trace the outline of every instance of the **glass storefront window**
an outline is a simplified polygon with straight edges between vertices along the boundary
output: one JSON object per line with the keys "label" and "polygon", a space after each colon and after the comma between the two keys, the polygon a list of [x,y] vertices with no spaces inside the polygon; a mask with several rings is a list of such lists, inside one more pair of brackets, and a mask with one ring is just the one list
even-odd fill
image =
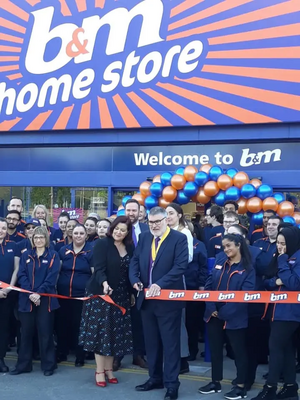
{"label": "glass storefront window", "polygon": [[75,208],[85,209],[85,218],[91,213],[96,213],[102,218],[108,217],[108,192],[107,188],[82,188],[80,189],[76,188],[75,191],[76,195],[75,200]]}
{"label": "glass storefront window", "polygon": [[118,190],[118,189],[113,191],[113,212],[117,214],[118,208],[121,204],[122,206],[122,199],[126,196],[132,196],[137,193],[138,189],[134,190],[129,190],[123,189]]}

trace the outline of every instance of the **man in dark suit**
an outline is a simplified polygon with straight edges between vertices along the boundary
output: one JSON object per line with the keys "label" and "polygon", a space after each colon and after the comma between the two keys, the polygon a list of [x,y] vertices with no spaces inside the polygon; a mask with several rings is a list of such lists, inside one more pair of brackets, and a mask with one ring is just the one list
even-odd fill
{"label": "man in dark suit", "polygon": [[[148,364],[144,357],[146,353],[142,322],[140,312],[135,304],[131,309],[131,314],[133,337],[133,359],[132,363],[143,368],[148,368]],[[149,228],[147,224],[141,223],[139,221],[140,204],[136,199],[131,199],[126,202],[125,207],[125,214],[130,220],[132,224],[132,236],[133,242],[136,248],[138,243],[141,232],[149,232]],[[122,358],[114,358],[113,370],[115,371],[119,369],[121,365]],[[136,297],[137,292],[135,292]]]}
{"label": "man in dark suit", "polygon": [[[181,314],[184,303],[180,301],[163,301],[152,299],[159,295],[161,289],[184,290],[183,276],[188,265],[188,249],[186,236],[175,230],[170,230],[166,221],[167,213],[162,207],[154,207],[150,212],[148,217],[150,232],[141,234],[138,245],[130,264],[129,275],[132,286],[140,292],[137,298],[137,308],[141,310],[142,319],[144,330],[147,357],[149,366],[149,374],[150,378],[145,384],[137,386],[135,390],[144,391],[166,387],[167,391],[165,396],[165,400],[172,400],[178,397],[180,363],[181,359],[180,348]],[[143,288],[148,288],[147,296],[150,300],[145,300]]]}

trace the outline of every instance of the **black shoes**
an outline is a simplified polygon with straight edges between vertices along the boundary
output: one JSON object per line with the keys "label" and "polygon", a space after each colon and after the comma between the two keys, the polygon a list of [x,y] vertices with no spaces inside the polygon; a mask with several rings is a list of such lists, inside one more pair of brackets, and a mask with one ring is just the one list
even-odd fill
{"label": "black shoes", "polygon": [[57,363],[59,363],[67,361],[67,356],[63,354],[58,354],[57,357]]}
{"label": "black shoes", "polygon": [[156,389],[163,389],[164,387],[163,383],[155,383],[149,380],[148,381],[141,385],[136,386],[135,389],[138,391],[144,391],[142,392],[150,391]]}
{"label": "black shoes", "polygon": [[145,360],[143,356],[137,355],[139,356],[134,357],[133,360],[132,364],[141,367],[139,368],[148,369],[148,365],[146,360]]}
{"label": "black shoes", "polygon": [[168,388],[164,398],[166,400],[176,400],[178,397],[178,389],[172,388]]}
{"label": "black shoes", "polygon": [[180,370],[179,374],[184,374],[189,372],[189,364],[187,358],[187,357],[185,358],[181,358],[181,363]]}
{"label": "black shoes", "polygon": [[52,376],[54,372],[53,370],[48,370],[50,371],[44,371],[44,376],[49,377],[47,376]]}
{"label": "black shoes", "polygon": [[118,358],[114,358],[113,363],[113,371],[115,372],[119,370],[121,366],[121,360]]}
{"label": "black shoes", "polygon": [[286,399],[293,400],[298,400],[298,385],[297,383],[293,385],[288,385],[284,384],[284,385],[278,393],[277,392],[276,399],[281,400],[288,400]]}
{"label": "black shoes", "polygon": [[0,371],[1,373],[5,373],[9,372],[9,369],[6,365],[3,359],[0,359]]}
{"label": "black shoes", "polygon": [[[251,383],[247,382],[246,381],[245,386],[246,391],[250,391],[254,383],[254,382]],[[237,386],[237,378],[233,379],[235,380],[231,380],[233,381],[231,382],[233,386]]]}
{"label": "black shoes", "polygon": [[199,388],[198,390],[201,394],[205,394],[220,393],[222,389],[221,386],[220,382],[210,382],[210,383],[204,386]]}
{"label": "black shoes", "polygon": [[75,362],[75,367],[83,367],[85,363],[83,359],[76,359]]}
{"label": "black shoes", "polygon": [[14,369],[10,371],[10,375],[19,375],[23,373],[28,373],[32,372],[32,369],[28,370],[19,370],[16,368],[14,368]]}
{"label": "black shoes", "polygon": [[260,392],[258,394],[255,398],[250,399],[253,400],[274,400],[276,399],[276,395],[277,387],[275,386],[270,387],[266,385],[264,385],[263,390]]}
{"label": "black shoes", "polygon": [[229,400],[235,400],[247,398],[247,393],[246,388],[238,386],[234,386],[231,391],[225,394],[224,397]]}

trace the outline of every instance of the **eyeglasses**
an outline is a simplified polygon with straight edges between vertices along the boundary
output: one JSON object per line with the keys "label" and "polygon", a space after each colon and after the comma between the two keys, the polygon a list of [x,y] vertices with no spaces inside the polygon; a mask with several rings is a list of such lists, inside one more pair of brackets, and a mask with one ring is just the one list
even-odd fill
{"label": "eyeglasses", "polygon": [[41,240],[45,240],[47,239],[43,236],[34,236],[34,240],[38,240],[36,241]]}
{"label": "eyeglasses", "polygon": [[230,224],[231,225],[239,223],[234,220],[233,222],[233,220],[229,221],[224,220],[223,224],[224,222],[224,225],[226,225]]}
{"label": "eyeglasses", "polygon": [[149,219],[149,225],[152,226],[157,226],[161,224],[161,222],[167,217],[165,217],[160,220],[150,221]]}
{"label": "eyeglasses", "polygon": [[19,219],[13,218],[8,218],[10,217],[6,218],[7,222],[19,222]]}

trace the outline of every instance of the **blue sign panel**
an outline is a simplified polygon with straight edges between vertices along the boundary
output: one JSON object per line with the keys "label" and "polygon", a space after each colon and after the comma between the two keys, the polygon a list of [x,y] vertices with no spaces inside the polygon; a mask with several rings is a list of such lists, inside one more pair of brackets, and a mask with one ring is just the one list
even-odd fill
{"label": "blue sign panel", "polygon": [[74,0],[2,0],[0,6],[0,131],[16,131],[162,127],[289,122],[300,121],[300,33],[299,29],[300,7],[299,0]]}

